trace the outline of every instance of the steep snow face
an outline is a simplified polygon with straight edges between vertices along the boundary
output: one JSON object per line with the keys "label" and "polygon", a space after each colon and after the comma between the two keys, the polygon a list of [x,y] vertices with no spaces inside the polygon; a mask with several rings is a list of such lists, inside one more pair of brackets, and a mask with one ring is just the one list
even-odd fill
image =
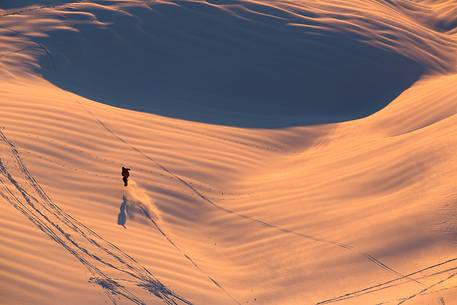
{"label": "steep snow face", "polygon": [[[87,3],[60,5],[56,4],[48,9],[29,11],[33,18],[30,30],[33,41],[46,49],[36,70],[56,85],[85,97],[113,105],[189,120],[238,126],[265,127],[279,127],[350,120],[368,115],[384,107],[425,73],[447,70],[453,45],[446,35],[435,31],[396,7],[383,3],[360,1],[345,3],[330,1],[307,2],[269,1],[103,1],[96,4]],[[11,21],[10,28],[24,28],[23,17]],[[426,8],[420,7],[416,9],[422,18]],[[60,20],[48,18],[49,14],[60,15]]]}

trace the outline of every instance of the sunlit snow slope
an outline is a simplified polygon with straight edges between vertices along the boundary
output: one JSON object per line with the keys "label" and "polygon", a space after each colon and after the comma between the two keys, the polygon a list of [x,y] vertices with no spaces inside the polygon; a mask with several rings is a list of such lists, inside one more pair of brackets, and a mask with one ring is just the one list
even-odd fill
{"label": "sunlit snow slope", "polygon": [[[255,1],[157,1],[0,1],[0,295],[0,305],[123,304],[214,305],[237,304],[283,305],[301,304],[457,304],[457,73],[457,2],[453,0]],[[131,167],[129,186],[124,188],[120,174],[121,166]]]}

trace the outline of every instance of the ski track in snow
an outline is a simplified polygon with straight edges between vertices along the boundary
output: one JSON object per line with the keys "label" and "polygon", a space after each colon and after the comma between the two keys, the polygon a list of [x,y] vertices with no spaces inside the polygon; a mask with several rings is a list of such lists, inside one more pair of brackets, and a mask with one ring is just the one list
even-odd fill
{"label": "ski track in snow", "polygon": [[84,106],[81,102],[77,101],[86,112],[108,132],[114,137],[151,162],[159,169],[166,173],[184,186],[205,202],[218,209],[228,214],[231,214],[241,218],[268,228],[275,229],[283,234],[295,236],[316,242],[328,244],[347,250],[351,251],[363,257],[372,263],[384,270],[400,276],[402,278],[407,278],[414,282],[423,285],[422,283],[414,279],[409,278],[381,261],[369,253],[360,252],[352,245],[313,236],[285,228],[238,212],[222,206],[218,204],[206,196],[194,186],[184,179],[173,172],[127,141],[116,133],[112,129],[99,119],[88,109]]}
{"label": "ski track in snow", "polygon": [[174,248],[187,260],[201,273],[205,276],[215,285],[226,295],[237,304],[240,305],[242,304],[232,295],[217,281],[211,276],[207,273],[187,254],[176,244],[176,242],[171,239],[159,225],[150,215],[146,209],[141,208],[143,213],[152,224],[159,232],[172,246]]}
{"label": "ski track in snow", "polygon": [[[141,265],[132,257],[62,210],[48,195],[32,175],[22,160],[15,145],[0,130],[0,139],[10,151],[10,158],[4,157],[0,159],[0,181],[1,189],[0,196],[13,207],[25,216],[39,229],[77,259],[92,275],[89,281],[101,287],[105,292],[113,304],[117,304],[116,298],[124,298],[135,304],[143,305],[148,303],[132,292],[133,286],[140,287],[151,295],[161,300],[164,304],[173,305],[185,304],[192,305],[192,302],[179,295],[162,283],[148,270]],[[16,178],[6,160],[12,160],[22,177]],[[128,278],[125,280],[116,280],[119,275]],[[19,180],[25,180],[24,184]],[[126,281],[122,285],[120,281]]]}
{"label": "ski track in snow", "polygon": [[[420,295],[424,295],[428,293],[432,293],[440,290],[431,291],[431,289],[453,278],[457,273],[451,271],[457,270],[457,267],[455,266],[441,270],[438,270],[428,274],[424,274],[425,272],[435,270],[437,268],[457,262],[457,257],[455,257],[426,267],[404,275],[409,278],[414,278],[417,280],[427,279],[432,277],[451,272],[447,277],[431,284],[427,286],[415,294],[399,299],[400,303],[398,304],[402,304]],[[330,304],[356,298],[372,293],[398,286],[405,283],[405,277],[399,277],[394,279],[358,290],[341,295],[337,297],[321,301],[315,304],[317,305]],[[391,303],[389,302],[379,303],[382,304]]]}

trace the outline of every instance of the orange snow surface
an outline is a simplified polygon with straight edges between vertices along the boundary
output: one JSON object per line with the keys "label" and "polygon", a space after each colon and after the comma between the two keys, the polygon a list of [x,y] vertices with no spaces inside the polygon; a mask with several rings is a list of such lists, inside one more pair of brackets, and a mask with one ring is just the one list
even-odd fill
{"label": "orange snow surface", "polygon": [[[0,4],[0,291],[0,305],[152,304],[194,305],[257,304],[261,305],[330,304],[457,304],[457,69],[457,0],[353,0],[289,1],[285,0],[135,1],[102,1],[18,1],[16,5]],[[252,40],[264,42],[276,56],[258,71],[247,67],[245,73],[252,75],[274,74],[284,61],[305,68],[309,66],[316,78],[305,75],[304,87],[326,96],[325,104],[346,110],[351,98],[366,99],[363,110],[347,120],[340,116],[312,124],[268,125],[284,114],[268,113],[267,123],[257,124],[256,115],[248,114],[253,125],[222,121],[219,116],[236,117],[230,90],[208,95],[200,92],[205,85],[217,80],[218,72],[200,72],[202,87],[185,87],[183,77],[175,91],[195,92],[196,100],[203,97],[212,101],[219,112],[208,112],[189,118],[193,103],[179,104],[184,116],[159,112],[172,84],[160,83],[161,95],[151,98],[159,110],[145,112],[125,109],[134,98],[144,98],[156,82],[146,82],[148,59],[180,62],[172,71],[186,73],[186,65],[172,52],[189,44],[189,52],[216,54],[233,45],[263,57],[262,48],[252,50]],[[113,40],[128,43],[130,55],[138,51],[138,63],[130,56],[123,57],[123,50],[102,47]],[[389,83],[372,83],[347,85],[348,95],[338,100],[339,79]],[[253,57],[237,57],[230,65],[220,62],[222,71],[237,63],[246,68]],[[277,84],[286,96],[299,73]],[[274,101],[265,95],[251,95],[259,109]],[[132,169],[128,187],[124,187],[120,173],[122,165]],[[126,83],[147,93],[136,96],[119,88]],[[302,39],[307,45],[283,58],[284,46],[301,46]],[[146,26],[153,18],[162,18],[168,23]],[[346,66],[345,59],[364,66],[359,69]],[[295,38],[298,44],[287,44],[280,37]],[[163,77],[172,82],[175,76],[160,70]],[[343,37],[344,45],[328,44]],[[366,111],[377,98],[380,106]],[[233,81],[234,90],[246,88]],[[269,30],[279,38],[270,41]],[[109,78],[113,85],[109,87],[103,78]],[[194,31],[199,20],[201,33]],[[382,93],[392,89],[388,99]],[[377,72],[390,76],[376,78]]]}

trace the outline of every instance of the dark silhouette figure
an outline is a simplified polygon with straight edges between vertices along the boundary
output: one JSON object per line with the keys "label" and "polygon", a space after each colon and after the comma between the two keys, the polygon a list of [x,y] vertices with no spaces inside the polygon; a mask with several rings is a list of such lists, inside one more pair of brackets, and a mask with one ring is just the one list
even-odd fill
{"label": "dark silhouette figure", "polygon": [[128,178],[130,174],[130,172],[129,174],[130,168],[128,168],[122,167],[122,171],[121,173],[123,178],[124,186],[128,186]]}
{"label": "dark silhouette figure", "polygon": [[122,203],[120,207],[120,211],[118,215],[118,217],[117,224],[120,225],[124,226],[125,229],[126,220],[127,220],[126,210],[128,206],[128,202],[125,196],[126,195],[123,195],[123,199]]}

